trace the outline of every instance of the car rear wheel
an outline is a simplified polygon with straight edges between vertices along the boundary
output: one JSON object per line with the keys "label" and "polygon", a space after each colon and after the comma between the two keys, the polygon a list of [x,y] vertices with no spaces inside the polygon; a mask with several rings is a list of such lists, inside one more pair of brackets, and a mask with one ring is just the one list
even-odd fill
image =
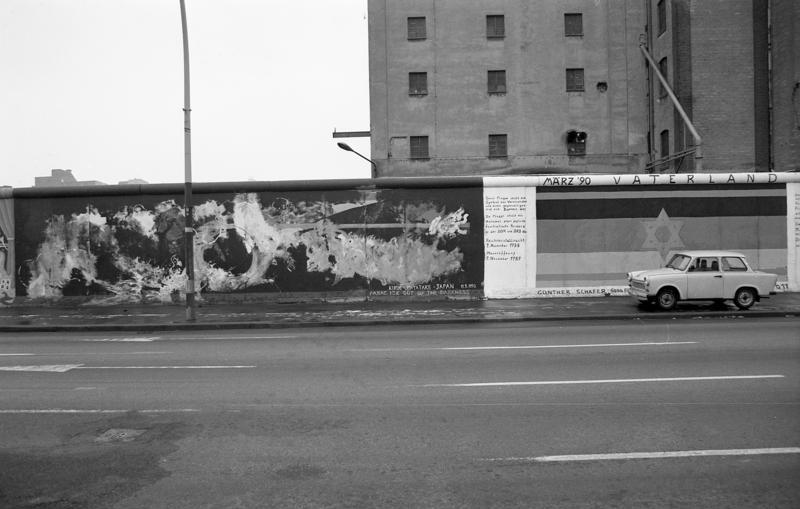
{"label": "car rear wheel", "polygon": [[740,288],[736,293],[734,298],[734,302],[736,306],[740,309],[745,310],[750,308],[754,304],[756,299],[756,295],[755,291],[751,288]]}
{"label": "car rear wheel", "polygon": [[675,290],[671,288],[664,288],[659,291],[656,297],[656,302],[659,308],[666,311],[672,310],[676,306],[678,299],[677,294]]}

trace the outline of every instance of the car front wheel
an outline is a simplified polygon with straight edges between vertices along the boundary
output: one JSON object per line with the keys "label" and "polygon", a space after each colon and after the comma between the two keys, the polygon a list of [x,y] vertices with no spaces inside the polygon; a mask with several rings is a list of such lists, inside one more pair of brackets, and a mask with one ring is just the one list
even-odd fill
{"label": "car front wheel", "polygon": [[745,310],[750,308],[754,303],[756,299],[756,294],[752,288],[740,288],[736,293],[734,298],[734,302],[736,306],[740,309]]}
{"label": "car front wheel", "polygon": [[675,290],[670,288],[664,288],[658,292],[656,298],[656,302],[659,307],[663,310],[667,311],[671,310],[676,306],[678,299],[677,294]]}

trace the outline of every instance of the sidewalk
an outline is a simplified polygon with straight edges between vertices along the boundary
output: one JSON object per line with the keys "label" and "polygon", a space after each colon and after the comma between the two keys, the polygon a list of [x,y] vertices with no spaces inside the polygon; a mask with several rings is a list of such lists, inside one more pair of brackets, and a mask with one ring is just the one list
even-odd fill
{"label": "sidewalk", "polygon": [[314,303],[310,304],[270,304],[262,303],[197,305],[195,322],[186,321],[186,306],[176,304],[156,305],[72,306],[16,305],[0,308],[0,332],[27,331],[149,331],[211,329],[314,327],[356,325],[417,324],[436,324],[531,321],[669,319],[721,318],[728,317],[746,318],[800,316],[800,293],[782,293],[755,304],[750,310],[741,311],[731,304],[714,306],[707,302],[681,303],[672,313],[642,308],[632,299],[627,297],[549,298],[472,301]]}

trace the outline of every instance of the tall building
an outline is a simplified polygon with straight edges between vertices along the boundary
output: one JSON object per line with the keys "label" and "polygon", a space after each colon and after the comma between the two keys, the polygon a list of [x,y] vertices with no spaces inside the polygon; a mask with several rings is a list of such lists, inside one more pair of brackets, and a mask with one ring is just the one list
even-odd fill
{"label": "tall building", "polygon": [[535,2],[524,0],[369,0],[371,124],[371,150],[380,175],[483,174],[615,171],[625,173],[641,168],[647,160],[646,70],[638,45],[647,13],[643,1],[554,0]]}
{"label": "tall building", "polygon": [[768,4],[770,9],[770,94],[770,141],[772,168],[776,171],[797,171],[800,167],[800,3],[795,0],[770,0]]}
{"label": "tall building", "polygon": [[[470,0],[369,0],[371,159],[376,163],[378,176],[471,175],[543,173],[630,173],[648,171],[730,171],[782,169],[780,162],[796,160],[798,141],[796,114],[772,111],[770,105],[800,100],[774,88],[778,78],[790,85],[800,69],[798,43],[792,35],[798,9],[792,0]],[[656,68],[665,78],[692,125],[687,124],[657,75]],[[780,40],[784,51],[777,58],[770,51]],[[791,120],[796,121],[778,134],[771,131]],[[694,158],[697,143],[704,158]],[[788,155],[778,158],[777,145]],[[771,21],[787,25],[779,30]]]}
{"label": "tall building", "polygon": [[[704,170],[769,171],[769,90],[767,2],[748,0],[655,0],[648,4],[650,15],[648,42],[650,53],[658,68],[667,78],[701,138]],[[651,130],[656,136],[655,150],[660,157],[681,153],[695,144],[664,88],[653,79]],[[697,162],[690,153],[687,158],[678,158],[670,163],[678,171],[690,171]]]}

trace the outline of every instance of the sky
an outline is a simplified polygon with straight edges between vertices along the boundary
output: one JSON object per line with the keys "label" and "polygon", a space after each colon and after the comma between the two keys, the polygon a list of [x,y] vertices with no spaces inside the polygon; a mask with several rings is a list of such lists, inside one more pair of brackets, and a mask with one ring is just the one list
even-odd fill
{"label": "sky", "polygon": [[[0,186],[31,187],[36,176],[49,176],[51,169],[71,169],[78,181],[97,180],[110,184],[137,178],[152,183],[179,183],[184,181],[184,99],[180,0],[1,0],[0,13]],[[186,0],[191,90],[192,182],[211,182],[370,178],[370,163],[335,146],[341,140],[366,157],[370,156],[369,138],[333,139],[333,131],[369,131],[369,98],[367,0]]]}

